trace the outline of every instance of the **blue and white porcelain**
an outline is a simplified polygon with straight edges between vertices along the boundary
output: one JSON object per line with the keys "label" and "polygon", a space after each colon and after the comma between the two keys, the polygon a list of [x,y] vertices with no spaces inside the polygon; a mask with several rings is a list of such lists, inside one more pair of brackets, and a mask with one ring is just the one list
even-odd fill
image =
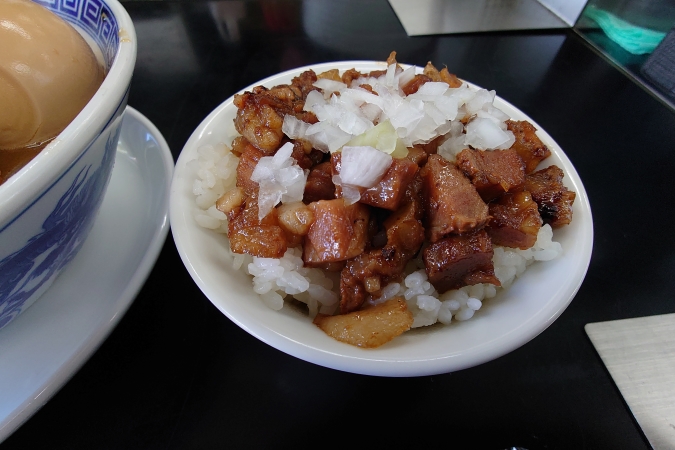
{"label": "blue and white porcelain", "polygon": [[92,227],[106,191],[113,168],[121,125],[136,57],[137,44],[133,24],[126,11],[117,0],[34,0],[75,26],[101,56],[107,70],[107,75],[99,89],[87,105],[65,130],[27,165],[0,186],[0,328],[5,326],[40,297],[77,253]]}

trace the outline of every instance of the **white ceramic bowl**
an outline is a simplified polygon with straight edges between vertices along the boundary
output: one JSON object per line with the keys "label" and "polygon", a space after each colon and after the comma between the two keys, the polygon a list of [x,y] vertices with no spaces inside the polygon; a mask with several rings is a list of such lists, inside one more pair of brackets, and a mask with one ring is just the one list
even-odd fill
{"label": "white ceramic bowl", "polygon": [[34,0],[75,26],[99,55],[106,66],[107,74],[102,84],[91,100],[62,133],[28,164],[0,186],[0,329],[39,298],[78,251],[90,231],[108,185],[114,161],[123,113],[126,107],[130,83],[135,63],[137,46],[134,26],[127,12],[117,0],[73,0],[61,2]]}
{"label": "white ceramic bowl", "polygon": [[[530,121],[538,130],[538,135],[553,153],[545,163],[559,165],[565,172],[564,183],[577,194],[573,207],[573,220],[571,224],[555,231],[553,239],[561,243],[564,253],[556,260],[534,263],[510,287],[491,299],[484,301],[483,306],[471,320],[413,329],[377,349],[363,349],[336,341],[316,327],[308,316],[287,305],[278,312],[268,308],[253,291],[251,277],[243,272],[233,270],[226,237],[199,226],[194,219],[195,199],[192,188],[196,174],[188,163],[203,144],[229,143],[236,134],[233,123],[236,112],[232,97],[222,103],[196,129],[184,147],[176,164],[170,196],[170,220],[173,236],[184,264],[202,291],[216,307],[235,323],[255,337],[284,352],[307,361],[343,371],[380,376],[417,376],[451,372],[472,367],[503,355],[525,344],[547,328],[565,309],[572,300],[584,279],[590,260],[593,241],[593,229],[591,211],[585,189],[573,165],[560,147],[540,126],[521,111],[497,96],[493,103],[513,119]],[[384,64],[375,62],[351,61],[308,66],[318,73],[334,68],[342,70],[353,68],[365,72],[384,68]],[[268,87],[289,82],[307,68],[299,68],[270,77],[245,89],[261,84]]]}

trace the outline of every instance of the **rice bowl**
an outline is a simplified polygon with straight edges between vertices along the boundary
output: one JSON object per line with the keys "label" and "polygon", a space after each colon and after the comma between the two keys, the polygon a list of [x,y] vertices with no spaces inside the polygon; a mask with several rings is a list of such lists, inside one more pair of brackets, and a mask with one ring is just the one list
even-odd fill
{"label": "rice bowl", "polygon": [[[564,168],[566,184],[578,194],[574,207],[574,221],[567,227],[556,231],[556,239],[566,251],[559,259],[531,267],[513,286],[479,305],[470,298],[478,300],[478,294],[464,298],[466,310],[481,310],[472,320],[441,327],[437,325],[408,332],[385,346],[373,351],[354,348],[332,340],[315,327],[307,316],[292,308],[275,311],[265,306],[251,288],[251,277],[232,268],[234,257],[229,253],[226,238],[201,227],[194,219],[194,170],[189,161],[197,159],[198,149],[206,145],[217,146],[236,135],[232,121],[236,110],[231,99],[222,104],[204,120],[185,146],[178,161],[172,189],[171,213],[174,238],[184,263],[206,296],[224,313],[248,332],[275,347],[297,357],[325,366],[358,373],[395,376],[421,375],[453,371],[478,364],[517,348],[545,329],[564,309],[577,291],[588,266],[592,241],[592,223],[586,194],[575,170],[562,151],[545,132],[523,113],[497,97],[494,104],[515,120],[530,120],[540,131],[539,136],[553,152],[549,162]],[[369,71],[383,68],[384,62],[341,62],[311,66],[317,73],[332,68]],[[259,83],[269,87],[286,82],[307,68],[300,68],[268,78]],[[424,280],[414,275],[404,288],[409,291],[424,284]],[[320,279],[315,285],[322,286]]]}

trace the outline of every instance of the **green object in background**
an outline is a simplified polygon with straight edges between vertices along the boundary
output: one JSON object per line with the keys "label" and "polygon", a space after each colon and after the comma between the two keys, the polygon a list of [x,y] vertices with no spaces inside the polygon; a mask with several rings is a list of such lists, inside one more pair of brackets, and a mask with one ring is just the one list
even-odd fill
{"label": "green object in background", "polygon": [[607,36],[628,52],[636,55],[647,54],[651,53],[665,37],[666,33],[644,28],[630,23],[604,10],[589,5],[584,11],[584,15],[597,23]]}

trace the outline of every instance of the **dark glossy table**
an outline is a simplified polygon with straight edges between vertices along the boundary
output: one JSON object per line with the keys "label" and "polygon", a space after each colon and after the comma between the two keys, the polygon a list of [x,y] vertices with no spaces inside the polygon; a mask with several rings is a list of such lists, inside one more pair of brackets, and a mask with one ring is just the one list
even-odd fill
{"label": "dark glossy table", "polygon": [[516,445],[531,449],[649,449],[648,443],[583,329],[586,323],[675,312],[675,239],[673,235],[675,192],[671,185],[675,168],[675,114],[593,51],[572,31],[481,34],[408,38],[387,1],[265,1],[125,2],[138,34],[138,60],[128,102],[158,126],[176,158],[193,130],[212,109],[238,90],[273,73],[311,63],[336,60],[383,59],[395,49],[401,62],[423,65],[430,60],[479,85],[487,87],[531,116],[560,144],[578,170],[589,195],[594,218],[595,242],[589,272],[575,299],[558,320],[528,344],[492,362],[455,373],[417,378],[380,378],[343,373],[296,359],[258,341],[221,314],[196,287],[180,260],[170,234],[155,267],[134,303],[97,352],[46,405],[0,445],[0,449],[144,449],[360,447],[502,449]]}

